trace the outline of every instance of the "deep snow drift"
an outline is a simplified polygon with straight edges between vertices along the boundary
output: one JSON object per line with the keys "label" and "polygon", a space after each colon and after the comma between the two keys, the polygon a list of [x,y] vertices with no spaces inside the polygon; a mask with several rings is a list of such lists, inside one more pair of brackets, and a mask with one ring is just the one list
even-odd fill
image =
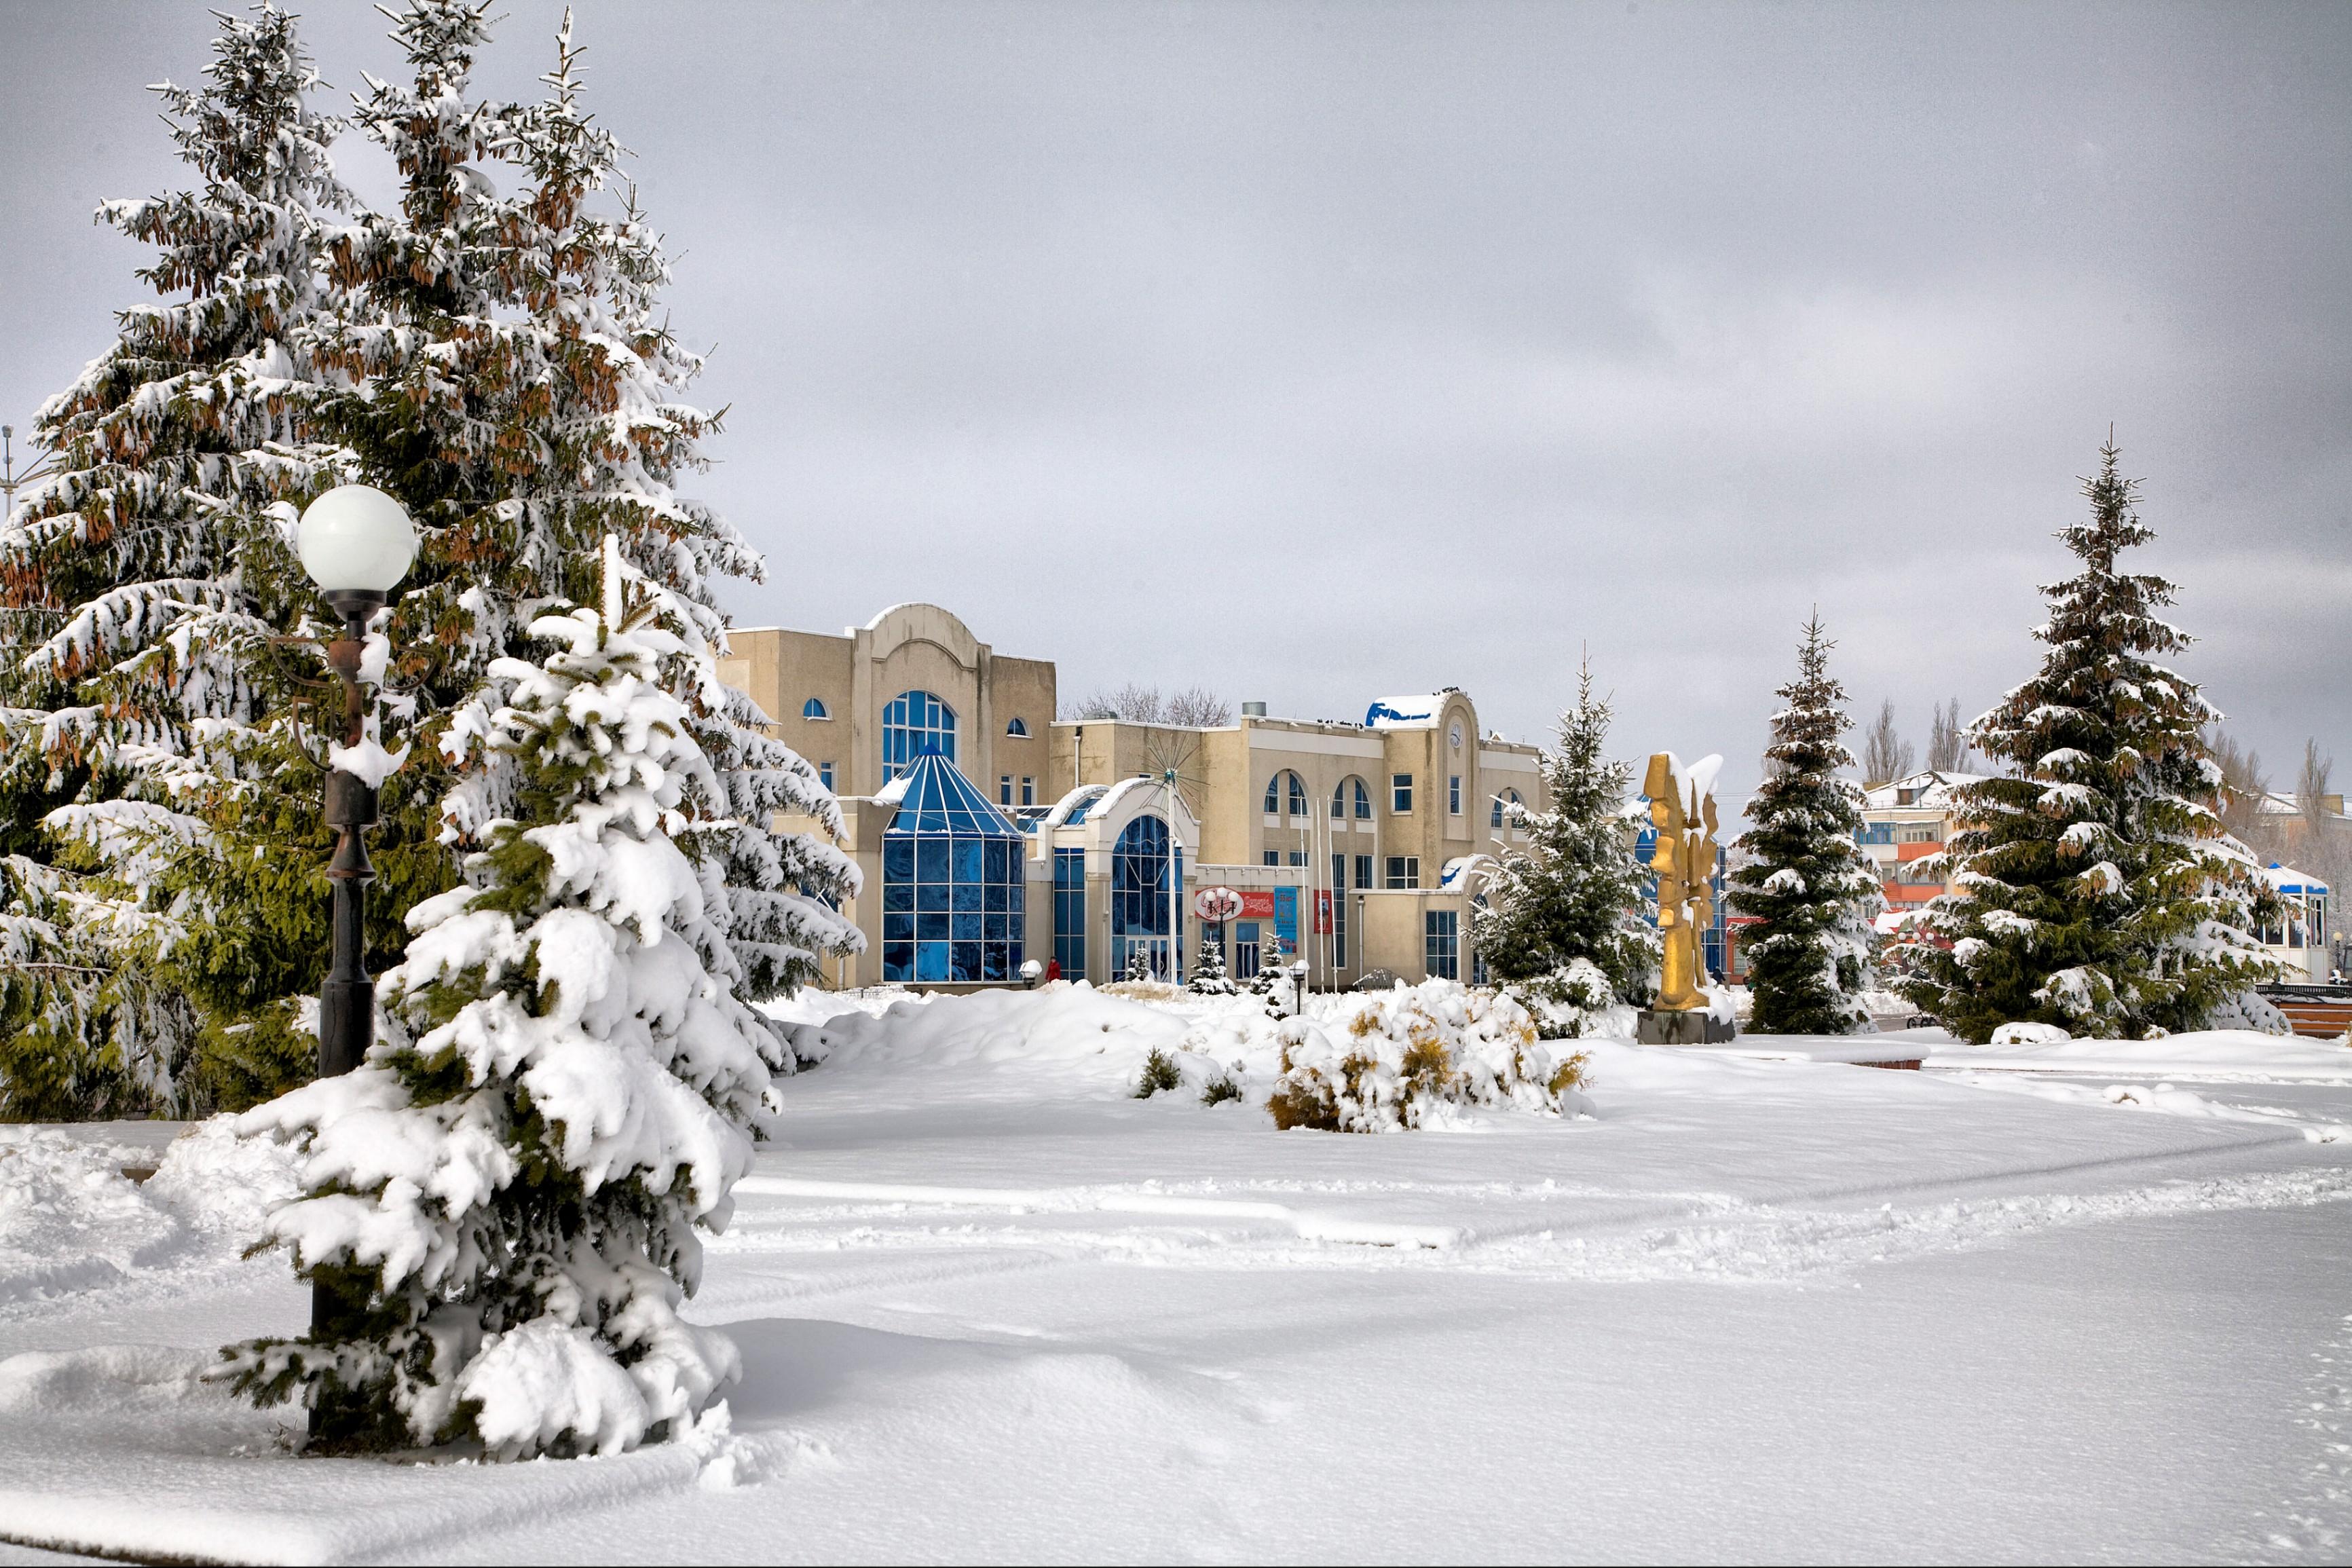
{"label": "deep snow drift", "polygon": [[[1150,1004],[1064,987],[956,1000],[806,997],[788,1008],[816,1066],[783,1081],[785,1141],[761,1152],[688,1315],[733,1335],[745,1376],[688,1439],[609,1458],[495,1467],[293,1458],[283,1413],[254,1413],[195,1377],[220,1343],[299,1328],[308,1308],[280,1258],[237,1258],[289,1183],[283,1155],[208,1126],[163,1148],[163,1127],[0,1131],[0,1531],[129,1552],[238,1560],[1672,1557],[2340,1560],[2352,1543],[2352,1051],[2315,1042],[2195,1035],[2122,1047],[1969,1047],[1927,1037],[1923,1073],[1592,1042],[1582,1108],[1462,1104],[1421,1131],[1361,1137],[1272,1127],[1281,1029],[1244,998]],[[1179,1088],[1133,1098],[1155,1047],[1180,1064]],[[1244,1097],[1202,1104],[1207,1082],[1229,1074]]]}

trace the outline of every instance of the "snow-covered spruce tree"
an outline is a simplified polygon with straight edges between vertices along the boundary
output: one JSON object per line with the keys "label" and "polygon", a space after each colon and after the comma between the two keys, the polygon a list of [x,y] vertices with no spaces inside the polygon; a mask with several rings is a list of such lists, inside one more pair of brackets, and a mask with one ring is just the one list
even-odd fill
{"label": "snow-covered spruce tree", "polygon": [[1843,1035],[1868,1025],[1868,1012],[1861,994],[1873,984],[1874,920],[1885,902],[1875,870],[1858,845],[1864,803],[1859,786],[1839,773],[1856,761],[1841,738],[1851,723],[1843,709],[1847,694],[1826,665],[1831,647],[1817,614],[1804,626],[1796,679],[1778,690],[1787,705],[1773,717],[1764,779],[1748,812],[1754,826],[1734,842],[1741,861],[1731,875],[1730,909],[1758,921],[1742,937],[1749,960],[1754,1033]]}
{"label": "snow-covered spruce tree", "polygon": [[1965,786],[1956,803],[1963,823],[1939,860],[1952,890],[1932,902],[1923,922],[1931,937],[1902,950],[1915,971],[1903,988],[1913,1002],[1963,1037],[1982,1043],[2003,1022],[2038,1022],[2093,1038],[2199,1028],[2274,972],[2248,931],[2255,869],[2242,847],[2226,836],[2213,806],[2221,778],[2201,731],[2221,717],[2189,679],[2152,660],[2189,645],[2188,637],[2156,616],[2178,593],[2165,579],[2120,570],[2121,553],[2154,537],[2135,513],[2136,484],[2120,477],[2111,440],[2096,477],[2084,482],[2092,517],[2058,535],[2083,564],[2077,575],[2042,590],[2052,613],[2033,635],[2049,647],[2039,672],[1972,725],[1969,742],[2006,774]]}
{"label": "snow-covered spruce tree", "polygon": [[189,1052],[208,1005],[247,985],[249,972],[324,946],[278,927],[285,899],[233,909],[221,896],[224,868],[273,879],[281,896],[325,854],[315,814],[301,874],[235,858],[215,828],[299,771],[285,730],[289,678],[317,673],[319,661],[270,643],[299,627],[312,599],[290,549],[291,504],[331,480],[334,455],[313,440],[311,414],[324,389],[302,346],[305,326],[320,306],[324,216],[345,204],[325,146],[339,127],[304,106],[318,81],[289,14],[264,4],[247,16],[224,15],[201,88],[157,87],[194,186],[167,195],[103,204],[100,218],[158,252],[140,275],[163,300],[121,312],[117,342],[39,413],[40,440],[58,456],[58,472],[28,493],[0,532],[0,1112],[58,1116],[202,1104],[213,1095]]}
{"label": "snow-covered spruce tree", "polygon": [[1240,994],[1240,986],[1229,977],[1223,942],[1209,939],[1204,926],[1196,943],[1196,957],[1186,989],[1196,994],[1235,995]]}
{"label": "snow-covered spruce tree", "polygon": [[231,1349],[224,1373],[264,1403],[297,1398],[331,1414],[321,1441],[349,1449],[477,1442],[497,1458],[617,1450],[681,1432],[736,1373],[736,1351],[723,1335],[682,1322],[677,1308],[699,1278],[698,1225],[719,1229],[788,1057],[739,994],[746,980],[708,899],[709,880],[677,845],[718,823],[726,795],[663,668],[690,652],[640,586],[629,598],[616,541],[609,550],[603,609],[539,616],[530,632],[562,647],[540,662],[499,661],[514,699],[490,720],[487,742],[511,759],[516,816],[490,825],[460,887],[412,910],[408,959],[383,981],[387,1032],[357,1071],[314,1083],[247,1114],[240,1130],[291,1135],[304,1147],[306,1195],[273,1215],[268,1234],[294,1250],[299,1269],[369,1303],[356,1335],[344,1342],[261,1341]]}
{"label": "snow-covered spruce tree", "polygon": [[[855,867],[827,843],[770,828],[777,813],[802,813],[837,833],[839,809],[809,764],[762,731],[767,718],[747,696],[719,684],[709,655],[726,646],[714,576],[763,577],[764,564],[730,525],[674,488],[705,462],[698,444],[717,419],[680,401],[701,362],[680,348],[661,318],[658,293],[669,276],[658,238],[632,204],[606,213],[593,204],[617,183],[618,144],[584,112],[568,14],[544,100],[531,106],[474,104],[466,94],[473,50],[487,39],[487,0],[411,0],[394,25],[415,74],[408,87],[373,81],[354,119],[399,162],[404,190],[399,213],[369,216],[345,236],[336,256],[346,310],[323,331],[318,353],[359,389],[330,410],[362,475],[405,500],[425,531],[419,562],[391,618],[392,680],[407,694],[416,753],[384,805],[390,852],[428,856],[473,846],[512,809],[514,770],[488,741],[509,689],[497,661],[522,649],[522,629],[542,604],[593,595],[599,539],[614,535],[631,571],[661,600],[689,655],[663,667],[725,800],[690,847],[708,881],[707,918],[728,938],[751,994],[768,995],[815,977],[820,953],[856,950],[859,936],[835,908],[856,886]],[[504,196],[477,163],[501,159],[522,188]]]}
{"label": "snow-covered spruce tree", "polygon": [[1633,785],[1630,765],[1607,760],[1605,746],[1613,714],[1609,701],[1595,695],[1589,658],[1580,667],[1577,704],[1560,716],[1556,746],[1541,760],[1550,808],[1538,813],[1519,804],[1506,804],[1507,818],[1528,833],[1528,847],[1506,849],[1486,888],[1486,907],[1473,909],[1473,938],[1491,973],[1538,1020],[1548,1037],[1576,1037],[1595,1012],[1646,1001],[1661,958],[1658,935],[1641,917],[1645,884],[1635,849],[1636,833],[1624,814]]}

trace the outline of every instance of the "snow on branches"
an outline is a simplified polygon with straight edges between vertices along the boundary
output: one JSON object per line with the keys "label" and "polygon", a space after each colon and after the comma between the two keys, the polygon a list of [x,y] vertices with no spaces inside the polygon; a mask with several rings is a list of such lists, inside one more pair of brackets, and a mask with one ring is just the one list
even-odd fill
{"label": "snow on branches", "polygon": [[1505,803],[1506,820],[1528,832],[1528,847],[1505,849],[1472,916],[1475,941],[1491,973],[1535,1015],[1547,1036],[1573,1036],[1600,1031],[1620,1005],[1646,1002],[1659,960],[1659,936],[1639,914],[1646,898],[1634,831],[1624,815],[1633,783],[1630,765],[1608,761],[1604,749],[1612,714],[1610,703],[1595,695],[1589,659],[1580,668],[1578,703],[1560,716],[1557,745],[1541,761],[1549,797],[1547,811],[1535,812],[1517,803]]}
{"label": "snow on branches", "polygon": [[262,1400],[357,1399],[371,1414],[362,1441],[385,1447],[474,1441],[497,1457],[614,1451],[684,1431],[737,1372],[731,1342],[677,1316],[701,1267],[696,1227],[722,1228],[787,1058],[776,1034],[738,994],[744,979],[715,912],[724,893],[714,867],[683,851],[723,796],[682,701],[664,688],[663,665],[684,650],[648,595],[625,608],[623,574],[610,569],[604,608],[538,616],[530,634],[561,646],[541,661],[500,661],[514,698],[494,716],[492,744],[512,762],[518,816],[488,826],[487,847],[467,858],[467,884],[413,910],[407,960],[384,978],[386,1037],[352,1075],[319,1081],[245,1115],[240,1130],[295,1137],[304,1148],[305,1196],[272,1215],[268,1237],[291,1247],[302,1273],[357,1284],[369,1301],[360,1335],[336,1342],[261,1341],[233,1350],[225,1374]]}
{"label": "snow on branches", "polygon": [[2047,646],[2041,670],[1974,723],[1970,744],[2011,770],[1955,793],[1962,826],[1927,868],[1944,871],[1952,889],[1929,905],[1921,939],[1905,947],[1906,995],[1961,1036],[1981,1042],[2010,1022],[2050,1025],[2082,1037],[2137,1037],[2152,1030],[2179,1032],[2248,1012],[2241,998],[2275,971],[2250,931],[2256,869],[2243,847],[2226,835],[2214,806],[2219,776],[2203,733],[2220,716],[2189,679],[2152,660],[2187,647],[2190,638],[2153,613],[2174,601],[2176,586],[2161,578],[2120,570],[2122,552],[2155,537],[2135,513],[2136,484],[2119,476],[2117,449],[2108,443],[2098,475],[2084,482],[2092,518],[2059,533],[2083,570],[2042,590],[2052,613],[2033,635]]}
{"label": "snow on branches", "polygon": [[1864,800],[1859,787],[1839,772],[1855,763],[1842,737],[1852,723],[1843,709],[1847,694],[1826,667],[1831,643],[1816,614],[1803,629],[1797,679],[1778,691],[1787,705],[1773,716],[1764,779],[1748,813],[1754,826],[1734,842],[1744,858],[1730,876],[1729,906],[1757,921],[1743,935],[1754,1002],[1749,1028],[1758,1033],[1846,1035],[1868,1026],[1869,1014],[1862,994],[1874,984],[1873,921],[1885,901],[1875,871],[1858,846]]}

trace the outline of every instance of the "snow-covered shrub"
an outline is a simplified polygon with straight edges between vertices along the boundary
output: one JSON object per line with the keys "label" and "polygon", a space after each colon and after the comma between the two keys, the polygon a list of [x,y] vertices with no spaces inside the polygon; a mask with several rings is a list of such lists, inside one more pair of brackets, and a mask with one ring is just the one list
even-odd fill
{"label": "snow-covered shrub", "polygon": [[290,1136],[303,1150],[304,1196],[272,1214],[264,1235],[293,1250],[298,1270],[354,1303],[346,1338],[257,1341],[230,1350],[222,1373],[263,1404],[297,1398],[331,1416],[324,1436],[347,1448],[478,1441],[496,1458],[615,1450],[681,1432],[739,1371],[727,1337],[684,1322],[677,1310],[701,1270],[697,1225],[720,1228],[752,1154],[752,1131],[775,1107],[770,1077],[784,1058],[777,1037],[736,992],[742,979],[726,931],[711,919],[719,870],[687,856],[718,789],[679,700],[662,688],[660,663],[682,646],[642,608],[624,614],[618,556],[608,540],[604,610],[539,616],[531,634],[565,646],[541,662],[500,661],[515,697],[492,718],[496,744],[516,762],[520,820],[500,821],[467,864],[468,884],[414,909],[406,962],[383,977],[385,1036],[352,1074],[315,1082],[242,1116],[239,1131]]}
{"label": "snow-covered shrub", "polygon": [[1582,1054],[1561,1056],[1542,1040],[1531,1015],[1508,995],[1469,992],[1450,982],[1433,980],[1414,987],[1350,998],[1350,1006],[1322,1017],[1286,1019],[1280,1027],[1280,1072],[1268,1103],[1277,1127],[1371,1133],[1422,1127],[1440,1105],[1510,1106],[1555,1113],[1581,1114],[1591,1107],[1580,1091],[1587,1059]]}
{"label": "snow-covered shrub", "polygon": [[1621,1000],[1610,977],[1589,959],[1578,957],[1544,974],[1511,984],[1508,993],[1527,1008],[1544,1038],[1577,1038],[1604,1036],[1629,1039],[1635,1030],[1636,1010]]}
{"label": "snow-covered shrub", "polygon": [[2288,1036],[2294,1032],[2291,1023],[2271,1001],[2257,992],[2247,990],[2216,1006],[2207,1025],[2210,1029],[2242,1029],[2275,1036]]}
{"label": "snow-covered shrub", "polygon": [[2000,1025],[1992,1031],[1990,1043],[1997,1046],[2043,1045],[2064,1043],[2072,1037],[2065,1029],[2053,1025],[2025,1022]]}
{"label": "snow-covered shrub", "polygon": [[1174,1058],[1163,1049],[1156,1046],[1148,1052],[1135,1093],[1136,1099],[1147,1099],[1157,1093],[1179,1089],[1182,1082],[1182,1075]]}
{"label": "snow-covered shrub", "polygon": [[1234,995],[1241,989],[1229,976],[1222,942],[1204,938],[1198,942],[1194,965],[1187,988],[1192,994],[1205,995]]}

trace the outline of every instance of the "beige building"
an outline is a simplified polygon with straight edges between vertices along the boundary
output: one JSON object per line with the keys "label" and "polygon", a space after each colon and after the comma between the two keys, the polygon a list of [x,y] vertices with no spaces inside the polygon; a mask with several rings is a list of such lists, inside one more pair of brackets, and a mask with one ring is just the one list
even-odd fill
{"label": "beige building", "polygon": [[[845,848],[866,875],[851,914],[868,939],[866,953],[836,963],[835,983],[963,985],[1018,983],[1024,962],[1102,983],[1139,963],[1159,975],[1189,966],[1201,931],[1221,942],[1235,973],[1303,960],[1317,984],[1346,984],[1378,968],[1413,981],[1433,973],[1476,978],[1468,913],[1495,853],[1525,835],[1508,825],[1507,804],[1545,807],[1537,749],[1482,734],[1472,699],[1456,689],[1371,703],[1362,724],[1274,719],[1254,702],[1230,725],[1187,729],[1100,720],[1056,723],[1054,665],[997,655],[940,607],[903,604],[838,637],[764,628],[737,629],[722,673],[776,718],[776,730],[842,796]],[[1235,893],[1231,919],[1204,925],[1193,906],[1203,888]]]}

